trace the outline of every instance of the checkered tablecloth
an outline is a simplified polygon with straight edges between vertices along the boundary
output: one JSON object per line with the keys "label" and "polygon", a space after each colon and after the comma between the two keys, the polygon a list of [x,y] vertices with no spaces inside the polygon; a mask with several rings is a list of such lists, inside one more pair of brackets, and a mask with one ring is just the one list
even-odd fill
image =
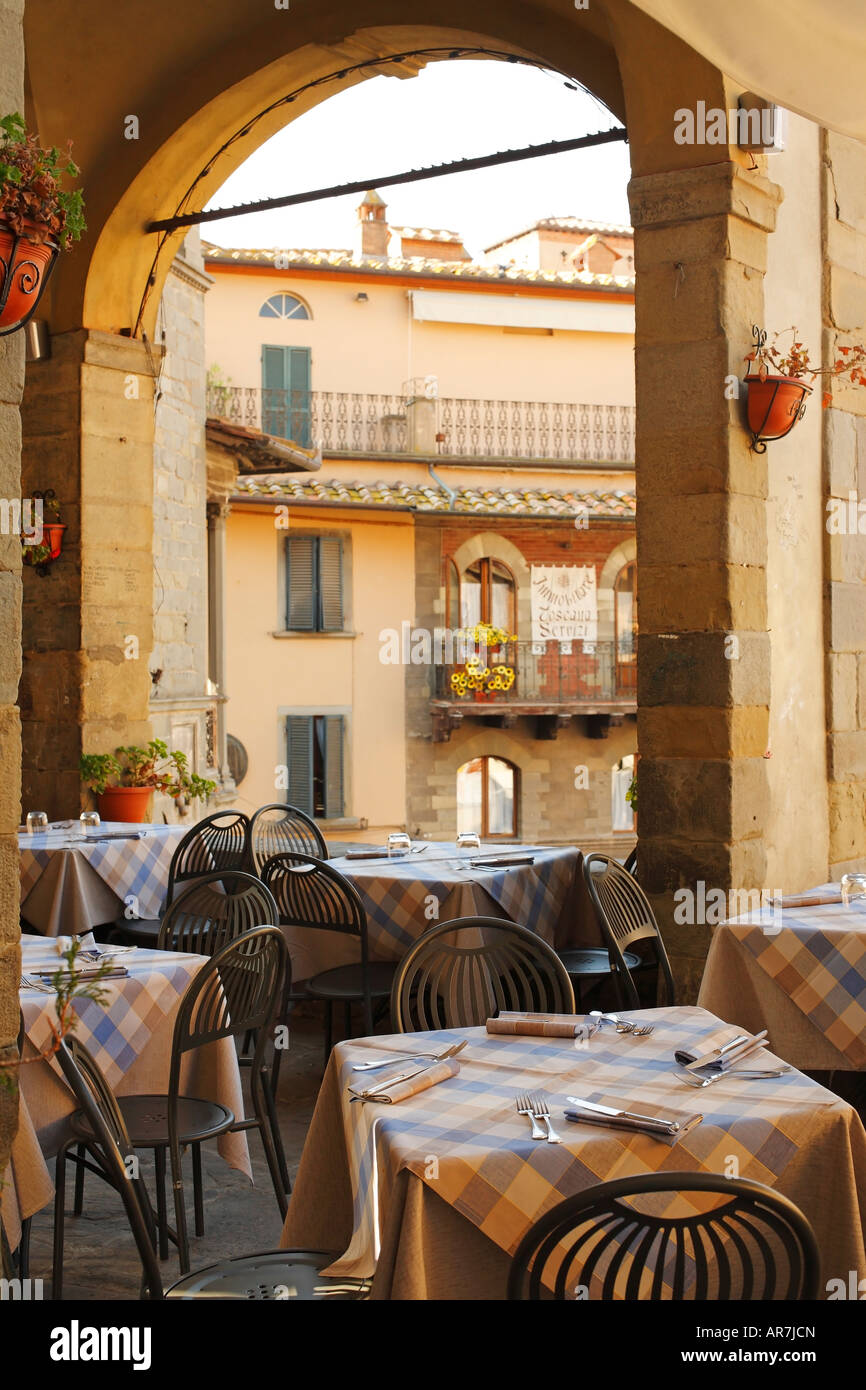
{"label": "checkered tablecloth", "polygon": [[[783,993],[832,1047],[842,1054],[854,1070],[866,1067],[866,906],[846,906],[840,903],[772,910],[769,906],[721,924],[713,935],[730,934],[753,959],[769,981]],[[722,956],[718,947],[708,960],[702,999],[724,989],[724,981],[715,981],[716,959]],[[825,889],[839,888],[833,884],[826,884]]]}
{"label": "checkered tablecloth", "polygon": [[579,850],[570,847],[544,848],[517,846],[500,847],[502,854],[533,854],[534,864],[482,868],[469,865],[472,857],[496,852],[488,846],[481,851],[467,852],[442,843],[430,843],[426,852],[401,859],[379,861],[332,859],[332,866],[356,885],[367,911],[370,953],[373,959],[400,960],[423,931],[452,915],[489,915],[491,898],[506,918],[527,926],[553,945],[574,885],[581,858]]}
{"label": "checkered tablecloth", "polygon": [[118,912],[131,896],[137,901],[138,917],[155,918],[159,916],[165,895],[171,859],[179,840],[190,827],[177,825],[134,825],[106,822],[100,829],[102,833],[120,834],[126,832],[131,838],[115,839],[99,839],[99,832],[88,832],[86,838],[71,838],[65,831],[50,831],[33,834],[19,833],[21,888],[22,905],[56,854],[79,855],[118,898]]}
{"label": "checkered tablecloth", "polygon": [[[353,1228],[348,1248],[333,1268],[339,1274],[372,1275],[383,1244],[393,1253],[401,1243],[392,1223],[401,1221],[400,1176],[411,1175],[508,1255],[533,1222],[563,1198],[612,1178],[667,1169],[736,1173],[779,1189],[802,1207],[814,1224],[829,1277],[852,1268],[866,1274],[860,1202],[866,1207],[866,1135],[854,1110],[797,1071],[761,1082],[729,1078],[699,1092],[679,1081],[672,1070],[674,1050],[710,1035],[720,1022],[701,1008],[685,1007],[628,1014],[655,1023],[655,1031],[646,1038],[632,1038],[604,1029],[582,1047],[555,1039],[491,1036],[479,1029],[380,1038],[341,1044],[335,1049],[307,1142],[284,1233],[284,1245],[315,1239],[319,1184],[326,1183],[333,1201],[335,1163],[347,1169],[352,1193]],[[458,1076],[394,1106],[348,1101],[353,1062],[376,1055],[408,1053],[467,1037]],[[702,1113],[704,1120],[673,1146],[648,1135],[571,1124],[562,1117],[570,1095],[625,1108],[665,1107],[688,1115]],[[545,1093],[563,1144],[533,1143],[527,1120],[516,1113],[515,1096],[528,1090]],[[333,1154],[336,1116],[327,1111],[339,1107],[345,1151]],[[413,1229],[410,1239],[435,1246],[435,1233]],[[828,1199],[827,1184],[836,1184],[834,1200]],[[330,1136],[327,1153],[318,1136]]]}
{"label": "checkered tablecloth", "polygon": [[[141,949],[117,954],[112,961],[128,970],[127,976],[104,979],[99,986],[108,997],[103,1005],[86,998],[77,999],[73,1006],[78,1019],[75,1035],[93,1055],[113,1090],[139,1055],[145,1051],[154,1034],[177,1009],[183,995],[207,958],[196,955]],[[56,1022],[53,996],[34,989],[23,988],[20,997],[26,1037],[36,1051],[41,1053],[52,1041],[51,1022]],[[52,942],[30,937],[22,942],[22,975],[29,977],[66,966]]]}

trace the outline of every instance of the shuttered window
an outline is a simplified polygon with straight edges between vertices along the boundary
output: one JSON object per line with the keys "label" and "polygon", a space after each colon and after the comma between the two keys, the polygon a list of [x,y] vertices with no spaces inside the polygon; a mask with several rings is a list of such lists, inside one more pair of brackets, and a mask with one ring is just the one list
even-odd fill
{"label": "shuttered window", "polygon": [[286,539],[287,631],[343,631],[343,571],[342,540],[337,537],[296,536]]}
{"label": "shuttered window", "polygon": [[262,370],[262,429],[266,434],[287,440],[306,448],[311,447],[311,349],[278,345],[263,345],[261,362]]}
{"label": "shuttered window", "polygon": [[288,801],[314,818],[335,819],[344,816],[344,716],[291,715],[286,718],[287,741]]}

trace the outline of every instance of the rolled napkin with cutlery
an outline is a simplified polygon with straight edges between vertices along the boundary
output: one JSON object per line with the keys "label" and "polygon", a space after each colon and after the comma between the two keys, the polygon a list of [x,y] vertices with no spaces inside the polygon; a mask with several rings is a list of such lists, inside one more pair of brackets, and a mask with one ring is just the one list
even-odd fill
{"label": "rolled napkin with cutlery", "polygon": [[742,1058],[751,1057],[768,1046],[766,1029],[754,1035],[732,1026],[724,1026],[699,1039],[695,1044],[675,1050],[674,1057],[678,1064],[691,1070],[702,1069],[711,1069],[715,1071],[731,1070]]}
{"label": "rolled napkin with cutlery", "polygon": [[[75,970],[74,977],[79,980],[88,981],[96,979],[105,979],[128,976],[128,970],[122,966],[113,966],[106,970],[101,970],[101,967],[95,966]],[[36,978],[46,983],[52,983],[58,973],[64,982],[72,978],[72,974],[66,967],[56,971],[39,970],[33,973]]]}
{"label": "rolled napkin with cutlery", "polygon": [[553,1014],[509,1011],[501,1011],[497,1017],[487,1019],[486,1024],[487,1034],[569,1038],[590,1038],[598,1029],[600,1021],[580,1015]]}
{"label": "rolled napkin with cutlery", "polygon": [[570,1122],[649,1134],[673,1145],[703,1120],[703,1116],[682,1113],[668,1107],[640,1104],[632,1105],[628,1103],[606,1104],[575,1096],[567,1096],[569,1104],[577,1108],[565,1110],[565,1116]]}
{"label": "rolled napkin with cutlery", "polygon": [[777,906],[783,909],[814,906],[841,904],[843,900],[840,886],[829,886],[797,894],[791,894],[778,896],[771,899],[770,906]]}
{"label": "rolled napkin with cutlery", "polygon": [[386,1104],[397,1104],[459,1074],[460,1064],[454,1057],[424,1067],[402,1072],[396,1076],[362,1089],[353,1086],[349,1087],[353,1099],[373,1101]]}

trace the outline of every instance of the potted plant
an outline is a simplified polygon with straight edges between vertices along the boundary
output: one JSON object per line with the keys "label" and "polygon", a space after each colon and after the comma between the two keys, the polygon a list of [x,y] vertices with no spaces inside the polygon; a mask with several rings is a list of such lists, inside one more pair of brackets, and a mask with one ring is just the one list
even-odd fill
{"label": "potted plant", "polygon": [[[771,344],[767,346],[767,332],[754,324],[752,330],[755,346],[745,359],[750,365],[745,381],[748,389],[748,421],[754,451],[763,453],[767,442],[785,437],[805,413],[806,399],[814,387],[803,378],[816,379],[847,375],[854,384],[866,385],[866,346],[854,345],[840,347],[838,360],[830,367],[812,367],[809,352],[798,338],[796,326],[774,333]],[[792,341],[784,352],[778,340],[790,332]],[[831,399],[830,392],[824,392],[821,405],[827,406]]]}
{"label": "potted plant", "polygon": [[70,155],[70,148],[42,147],[34,135],[28,135],[24,120],[18,112],[0,118],[0,337],[21,328],[36,310],[60,249],[69,249],[85,230],[82,192],[61,187],[64,176],[77,177],[80,172]]}
{"label": "potted plant", "polygon": [[[31,544],[22,533],[22,552],[23,562],[35,568],[37,573],[44,577],[48,572],[48,566],[61,555],[63,535],[67,526],[60,521],[60,508],[53,489],[49,489],[44,492],[34,490],[33,497],[41,500],[43,505],[42,538],[39,543]],[[45,520],[45,512],[49,513],[52,519]]]}
{"label": "potted plant", "polygon": [[514,668],[504,663],[487,665],[487,653],[517,640],[515,635],[484,621],[471,628],[460,629],[456,634],[459,640],[476,648],[475,652],[467,657],[464,665],[457,667],[451,676],[451,689],[460,699],[472,694],[477,703],[495,700],[499,692],[506,692],[513,687],[516,677]]}
{"label": "potted plant", "polygon": [[181,805],[197,798],[207,800],[216,787],[215,783],[189,772],[187,756],[179,751],[170,752],[164,740],[154,739],[146,746],[120,746],[111,754],[83,754],[80,759],[80,778],[95,794],[101,818],[108,821],[139,823],[146,821],[152,792],[156,790],[168,795]]}

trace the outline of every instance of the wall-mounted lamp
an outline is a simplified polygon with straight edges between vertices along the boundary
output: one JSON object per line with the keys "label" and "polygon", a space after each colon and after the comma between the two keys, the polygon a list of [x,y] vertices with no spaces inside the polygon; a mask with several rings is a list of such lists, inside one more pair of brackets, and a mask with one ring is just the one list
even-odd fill
{"label": "wall-mounted lamp", "polygon": [[359,303],[366,303],[369,301],[369,297],[367,293],[363,291],[360,292],[355,295],[355,301]]}

